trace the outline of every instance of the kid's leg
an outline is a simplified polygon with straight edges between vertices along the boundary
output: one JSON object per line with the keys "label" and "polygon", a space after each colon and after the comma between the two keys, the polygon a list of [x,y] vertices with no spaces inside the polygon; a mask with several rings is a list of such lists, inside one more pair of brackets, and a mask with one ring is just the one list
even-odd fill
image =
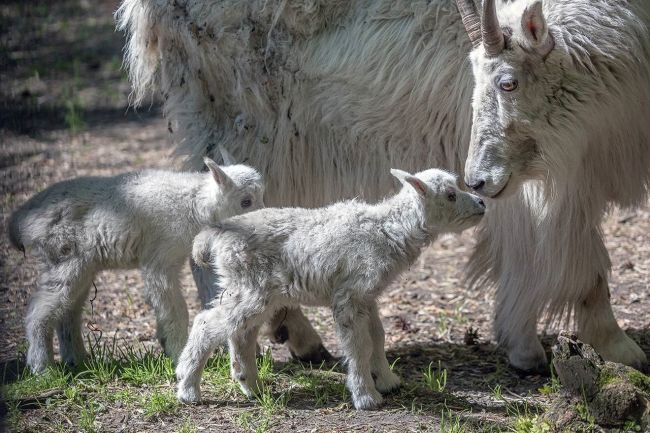
{"label": "kid's leg", "polygon": [[165,352],[172,360],[176,364],[187,340],[189,319],[186,303],[182,293],[178,276],[178,268],[173,268],[164,270],[156,268],[146,268],[142,270],[145,286],[145,294],[148,301],[155,311],[157,323],[157,336]]}
{"label": "kid's leg", "polygon": [[63,317],[64,312],[71,310],[71,301],[80,295],[75,291],[79,289],[79,279],[83,268],[80,261],[70,260],[45,270],[39,280],[38,288],[30,303],[26,319],[26,334],[29,345],[27,356],[27,363],[33,372],[38,373],[42,372],[53,363],[53,331]]}
{"label": "kid's leg", "polygon": [[370,363],[372,373],[375,377],[375,386],[380,392],[385,393],[394,389],[400,385],[400,379],[396,374],[391,371],[390,366],[386,358],[384,344],[385,346],[385,334],[378,311],[376,302],[373,301],[370,306],[369,313],[369,321],[370,333],[372,340],[372,355]]}
{"label": "kid's leg", "polygon": [[178,384],[177,396],[178,400],[184,403],[196,403],[200,401],[200,379],[208,359],[216,347],[224,343],[228,332],[226,325],[228,319],[221,307],[215,307],[200,312],[195,319],[185,347],[180,355],[176,369]]}
{"label": "kid's leg", "polygon": [[254,323],[254,320],[248,319],[232,333],[229,339],[229,349],[231,364],[231,377],[239,383],[240,387],[246,396],[250,398],[259,393],[262,389],[262,385],[258,378],[258,372],[256,362],[256,345],[259,325]]}
{"label": "kid's leg", "polygon": [[346,360],[348,368],[346,383],[351,393],[354,405],[358,409],[372,409],[378,407],[382,402],[382,396],[377,390],[371,374],[371,360],[373,353],[373,343],[369,328],[370,320],[370,313],[368,304],[348,297],[336,301],[333,307],[333,313],[337,331]]}
{"label": "kid's leg", "polygon": [[57,334],[60,348],[61,360],[67,365],[76,367],[81,365],[86,356],[86,352],[84,346],[82,330],[82,317],[84,304],[88,296],[89,288],[88,284],[85,280],[80,287],[77,297],[73,302],[68,310],[63,313],[62,318],[57,327]]}

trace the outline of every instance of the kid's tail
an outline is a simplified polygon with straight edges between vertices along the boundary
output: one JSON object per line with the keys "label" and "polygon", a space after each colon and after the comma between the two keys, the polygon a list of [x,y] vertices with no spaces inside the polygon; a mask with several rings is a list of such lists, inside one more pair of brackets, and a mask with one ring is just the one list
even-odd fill
{"label": "kid's tail", "polygon": [[219,231],[214,228],[208,228],[203,230],[194,238],[192,250],[192,259],[199,267],[206,268],[210,266],[212,260],[211,247],[213,238]]}

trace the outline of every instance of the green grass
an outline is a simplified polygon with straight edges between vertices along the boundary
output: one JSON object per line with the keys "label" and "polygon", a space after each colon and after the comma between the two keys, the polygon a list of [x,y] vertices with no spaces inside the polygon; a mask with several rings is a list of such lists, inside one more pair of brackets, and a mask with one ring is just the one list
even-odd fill
{"label": "green grass", "polygon": [[466,423],[462,422],[460,416],[456,414],[449,410],[444,410],[441,412],[440,431],[442,433],[463,433],[468,432],[468,427]]}
{"label": "green grass", "polygon": [[120,377],[123,381],[134,385],[155,384],[163,382],[172,383],[175,379],[175,374],[173,365],[171,359],[160,353],[154,353],[151,351],[138,352],[140,353],[132,352],[128,354],[128,362],[123,366]]}
{"label": "green grass", "polygon": [[164,392],[155,391],[150,395],[145,396],[143,399],[144,414],[146,418],[150,419],[164,415],[174,414],[179,408],[179,403],[172,389]]}
{"label": "green grass", "polygon": [[427,368],[423,373],[423,380],[426,387],[435,392],[442,392],[445,390],[447,382],[447,370],[441,366],[441,362],[439,360],[436,368],[433,367],[433,362],[430,363]]}
{"label": "green grass", "polygon": [[551,378],[549,382],[548,382],[537,390],[543,395],[550,395],[559,392],[561,388],[561,384],[555,370],[553,363],[551,361],[550,366]]}
{"label": "green grass", "polygon": [[177,430],[177,433],[195,433],[199,430],[198,429],[197,425],[188,417],[179,427]]}
{"label": "green grass", "polygon": [[88,404],[82,407],[80,412],[79,419],[79,427],[83,432],[88,433],[94,433],[99,430],[97,430],[96,420],[97,416],[97,407],[95,403],[89,402]]}
{"label": "green grass", "polygon": [[37,397],[47,392],[59,389],[63,390],[72,379],[72,375],[61,367],[57,366],[53,366],[48,368],[44,373],[37,375],[33,375],[27,368],[22,372],[16,381],[3,387],[3,393],[8,400],[19,400],[29,398]]}

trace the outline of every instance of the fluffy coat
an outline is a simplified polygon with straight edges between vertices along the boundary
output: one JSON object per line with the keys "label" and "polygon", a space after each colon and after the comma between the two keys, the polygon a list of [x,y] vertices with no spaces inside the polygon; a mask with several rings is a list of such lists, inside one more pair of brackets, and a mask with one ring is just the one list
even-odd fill
{"label": "fluffy coat", "polygon": [[10,217],[9,230],[11,242],[16,248],[35,254],[41,266],[37,290],[31,300],[26,319],[26,331],[28,342],[27,363],[34,372],[40,372],[53,362],[52,331],[57,330],[62,360],[68,364],[79,365],[85,355],[82,334],[82,308],[96,273],[102,270],[141,268],[146,298],[155,310],[157,321],[157,336],[166,352],[175,362],[187,340],[188,312],[180,287],[179,272],[190,253],[192,240],[202,227],[262,206],[263,186],[261,176],[252,168],[242,165],[234,165],[221,168],[206,157],[209,173],[178,173],[162,171],[133,172],[110,177],[83,177],[57,183],[33,197]]}
{"label": "fluffy coat", "polygon": [[[610,264],[599,227],[604,213],[610,205],[635,206],[646,198],[650,179],[650,48],[650,2],[607,0],[545,0],[542,6],[546,27],[534,35],[552,34],[555,43],[547,61],[526,40],[523,13],[536,2],[526,0],[498,2],[499,20],[513,32],[513,46],[499,59],[481,62],[482,46],[473,54],[477,87],[472,114],[472,66],[467,59],[472,47],[453,1],[327,0],[176,1],[124,0],[117,14],[120,28],[129,33],[125,59],[134,88],[134,103],[142,102],[151,90],[159,91],[164,99],[164,111],[179,152],[193,168],[219,144],[259,165],[270,180],[268,202],[272,205],[320,206],[344,198],[376,199],[392,185],[387,168],[398,165],[414,171],[435,165],[463,172],[474,116],[478,135],[484,125],[507,126],[512,114],[525,113],[514,132],[525,131],[517,140],[495,140],[490,156],[503,164],[492,167],[507,174],[507,167],[518,167],[521,177],[511,184],[512,194],[496,198],[482,226],[477,247],[470,263],[470,280],[496,288],[495,334],[516,367],[527,369],[548,365],[535,331],[538,322],[575,316],[580,337],[609,359],[639,366],[646,356],[617,326],[609,303],[607,280]],[[504,61],[522,74],[521,84],[530,81],[513,104],[486,88],[492,75],[480,72]],[[472,156],[467,172],[482,158]]]}
{"label": "fluffy coat", "polygon": [[213,348],[227,339],[229,344],[232,376],[249,397],[260,391],[255,360],[256,337],[260,326],[279,310],[302,304],[332,307],[336,329],[348,366],[347,384],[357,409],[371,409],[382,402],[381,392],[386,392],[399,385],[399,379],[390,369],[384,351],[384,333],[375,300],[389,284],[415,261],[423,247],[445,232],[458,232],[479,222],[485,210],[482,200],[457,188],[455,176],[433,168],[413,175],[393,169],[404,185],[399,193],[374,206],[354,200],[316,209],[292,208],[268,208],[224,221],[215,228],[202,231],[195,239],[192,256],[197,263],[208,263],[218,275],[223,292],[210,308],[197,315],[187,344],[180,358],[177,370],[179,399],[184,402],[197,402],[200,398],[199,380],[205,363]]}

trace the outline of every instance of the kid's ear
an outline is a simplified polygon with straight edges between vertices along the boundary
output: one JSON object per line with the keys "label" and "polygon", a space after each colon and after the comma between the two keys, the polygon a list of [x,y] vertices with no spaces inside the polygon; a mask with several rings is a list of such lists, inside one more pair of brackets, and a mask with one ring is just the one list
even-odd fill
{"label": "kid's ear", "polygon": [[223,146],[219,145],[219,150],[223,160],[225,166],[234,165],[236,164],[235,160],[232,156]]}
{"label": "kid's ear", "polygon": [[405,171],[397,169],[391,169],[391,174],[397,178],[403,184],[407,183],[414,187],[417,192],[422,196],[426,196],[427,189],[426,185],[418,178]]}
{"label": "kid's ear", "polygon": [[204,162],[210,171],[215,182],[221,187],[225,189],[229,189],[233,187],[234,183],[230,177],[211,159],[207,157],[204,157]]}
{"label": "kid's ear", "polygon": [[418,178],[411,175],[409,175],[403,180],[406,182],[412,185],[418,193],[419,195],[423,197],[427,195],[427,188],[423,181]]}
{"label": "kid's ear", "polygon": [[402,170],[396,169],[391,169],[390,172],[393,176],[397,178],[402,184],[405,182],[405,178],[411,174],[407,172]]}

